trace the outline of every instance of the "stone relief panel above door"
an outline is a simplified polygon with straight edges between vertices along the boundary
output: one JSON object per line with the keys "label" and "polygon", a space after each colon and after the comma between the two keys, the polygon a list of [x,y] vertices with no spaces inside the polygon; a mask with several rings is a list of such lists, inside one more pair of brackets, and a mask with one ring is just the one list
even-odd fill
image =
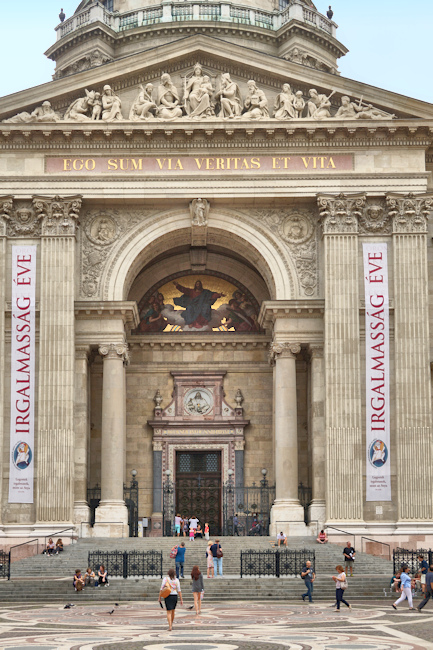
{"label": "stone relief panel above door", "polygon": [[138,305],[141,321],[135,333],[144,334],[151,332],[204,332],[208,331],[259,332],[260,327],[257,321],[260,306],[248,289],[235,280],[221,274],[211,274],[203,272],[199,274],[174,274],[153,287],[143,296]]}

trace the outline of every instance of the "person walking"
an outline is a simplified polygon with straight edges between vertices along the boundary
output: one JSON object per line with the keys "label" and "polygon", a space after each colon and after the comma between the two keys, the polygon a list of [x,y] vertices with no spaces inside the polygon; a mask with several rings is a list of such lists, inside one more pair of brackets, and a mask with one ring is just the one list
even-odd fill
{"label": "person walking", "polygon": [[180,546],[178,546],[176,556],[175,558],[176,576],[179,580],[179,577],[184,578],[184,570],[185,554],[186,550],[185,546],[185,542],[181,542]]}
{"label": "person walking", "polygon": [[425,584],[425,592],[424,599],[420,603],[417,609],[420,613],[431,597],[433,597],[433,565],[430,565],[429,569],[426,575]]}
{"label": "person walking", "polygon": [[400,578],[401,584],[401,588],[402,594],[399,599],[392,604],[393,609],[397,611],[397,605],[407,599],[409,604],[409,609],[412,610],[414,609],[413,605],[411,584],[412,582],[409,573],[410,569],[408,565],[404,564],[406,565],[402,565],[402,570]]}
{"label": "person walking", "polygon": [[343,553],[345,560],[345,568],[347,572],[347,576],[348,576],[348,572],[349,570],[352,578],[353,575],[353,569],[355,557],[355,553],[356,553],[355,549],[352,547],[350,542],[347,542],[347,545],[344,550]]}
{"label": "person walking", "polygon": [[303,601],[305,601],[305,597],[309,596],[308,597],[309,602],[312,603],[313,584],[315,579],[315,573],[312,568],[312,563],[308,560],[304,566],[301,571],[301,577],[304,581],[305,585],[307,589],[307,592],[301,596]]}
{"label": "person walking", "polygon": [[180,514],[177,514],[175,517],[175,534],[178,538],[180,536],[181,532],[181,525],[182,519]]}
{"label": "person walking", "polygon": [[211,550],[211,546],[213,545],[213,541],[208,541],[207,550],[206,548],[207,569],[207,578],[213,578],[214,576],[214,569],[213,558]]}
{"label": "person walking", "polygon": [[214,544],[210,548],[213,558],[214,572],[214,576],[217,577],[218,573],[223,578],[223,552],[220,544],[219,543],[219,539],[216,539]]}
{"label": "person walking", "polygon": [[341,565],[337,565],[335,570],[338,572],[338,576],[332,576],[333,581],[335,582],[336,590],[336,606],[335,611],[340,611],[340,604],[343,603],[351,610],[352,608],[350,604],[344,599],[344,592],[348,585],[347,584],[346,573],[345,575],[344,569]]}
{"label": "person walking", "polygon": [[233,534],[237,536],[239,536],[238,525],[239,527],[239,521],[237,513],[233,516]]}
{"label": "person walking", "polygon": [[[175,571],[172,567],[168,572],[168,574],[162,581],[160,592],[164,589],[165,586],[169,586],[171,589],[170,595],[165,598],[165,603],[168,625],[168,630],[172,632],[172,628],[175,615],[175,610],[179,596],[181,604],[183,605],[183,600],[179,580],[175,576]],[[161,596],[160,594],[158,601],[161,605]]]}
{"label": "person walking", "polygon": [[423,555],[419,555],[418,557],[419,563],[420,561],[419,569],[421,573],[421,589],[424,595],[425,595],[426,591],[426,575],[428,571],[428,564]]}
{"label": "person walking", "polygon": [[192,581],[192,589],[194,600],[194,605],[197,616],[201,614],[201,606],[202,594],[204,594],[203,576],[200,571],[198,565],[194,565],[192,569],[191,575]]}

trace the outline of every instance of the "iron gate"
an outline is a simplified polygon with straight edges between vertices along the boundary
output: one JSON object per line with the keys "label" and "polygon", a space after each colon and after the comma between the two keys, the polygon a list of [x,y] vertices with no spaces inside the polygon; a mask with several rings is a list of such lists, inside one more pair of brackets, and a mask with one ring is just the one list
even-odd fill
{"label": "iron gate", "polygon": [[[275,499],[275,486],[268,485],[266,480],[262,480],[260,485],[254,485],[247,487],[234,487],[229,480],[223,487],[223,535],[269,535],[270,512],[272,505]],[[237,516],[238,525],[236,527],[235,523],[234,516]]]}
{"label": "iron gate", "polygon": [[[123,497],[128,510],[128,517],[129,537],[138,537],[138,483],[134,478],[129,486],[124,485],[123,490]],[[89,488],[87,491],[87,499],[90,510],[90,524],[92,528],[95,523],[95,513],[96,509],[99,505],[101,497],[101,488],[98,484],[93,488]]]}

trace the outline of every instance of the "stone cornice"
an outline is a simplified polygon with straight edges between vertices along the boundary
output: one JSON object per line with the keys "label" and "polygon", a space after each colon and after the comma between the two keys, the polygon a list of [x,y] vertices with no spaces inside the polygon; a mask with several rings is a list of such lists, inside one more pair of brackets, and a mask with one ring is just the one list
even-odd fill
{"label": "stone cornice", "polygon": [[143,150],[182,151],[189,149],[193,152],[203,148],[207,151],[221,148],[237,150],[244,148],[250,152],[253,145],[261,149],[278,151],[282,148],[333,150],[343,148],[359,149],[365,147],[415,147],[427,150],[433,146],[433,120],[405,120],[360,122],[356,120],[337,120],[317,121],[307,118],[295,121],[266,120],[253,122],[210,120],[199,122],[182,119],[177,122],[149,122],[83,123],[67,122],[32,124],[12,124],[0,123],[0,150],[48,150],[51,154],[76,151],[81,149],[98,154],[115,149],[132,151],[136,150],[143,154]]}
{"label": "stone cornice", "polygon": [[265,301],[262,303],[258,319],[262,328],[271,328],[277,319],[297,319],[301,318],[318,319],[322,319],[325,311],[325,301],[319,299],[293,300]]}
{"label": "stone cornice", "polygon": [[116,301],[94,302],[76,301],[74,304],[75,318],[78,320],[106,320],[121,319],[128,328],[133,329],[137,327],[140,321],[137,305],[135,301]]}
{"label": "stone cornice", "polygon": [[[197,334],[191,333],[184,332],[180,333],[174,333],[135,335],[128,336],[128,343],[131,350],[137,350],[141,349],[146,350],[195,350],[198,352],[205,349],[228,350],[240,349],[247,350],[262,350],[267,351],[271,338],[264,334],[259,334],[255,333],[247,334],[224,332],[210,332],[202,333],[197,339]],[[218,369],[217,374],[221,374]]]}

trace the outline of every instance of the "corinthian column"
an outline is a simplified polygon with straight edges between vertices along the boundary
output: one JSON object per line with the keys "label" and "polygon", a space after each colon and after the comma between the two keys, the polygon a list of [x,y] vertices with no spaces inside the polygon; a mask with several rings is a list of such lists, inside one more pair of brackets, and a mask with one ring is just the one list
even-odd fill
{"label": "corinthian column", "polygon": [[103,358],[102,428],[101,445],[101,501],[95,513],[94,535],[100,536],[121,537],[127,535],[128,512],[123,498],[125,433],[126,411],[125,371],[125,365],[128,361],[128,346],[124,343],[102,344],[99,348],[99,352]]}
{"label": "corinthian column", "polygon": [[37,468],[38,474],[36,511],[38,524],[48,523],[53,530],[53,525],[71,523],[73,518],[74,436],[73,432],[74,410],[74,295],[75,273],[75,230],[82,199],[76,196],[65,198],[33,197],[33,208],[42,222],[41,255],[40,323],[38,442]]}
{"label": "corinthian column", "polygon": [[341,525],[360,524],[363,518],[362,466],[365,455],[362,444],[360,363],[359,316],[358,221],[366,201],[365,195],[322,196],[317,197],[323,226],[325,263],[325,345],[326,409],[326,495],[327,521],[331,524],[337,523]]}
{"label": "corinthian column", "polygon": [[[74,449],[75,466],[74,477],[74,523],[80,525],[84,522],[89,522],[90,514],[90,509],[87,500],[87,491],[89,430],[89,396],[88,375],[90,346],[78,346],[75,352],[75,396],[74,419],[75,436]],[[81,527],[84,531],[86,527]]]}
{"label": "corinthian column", "polygon": [[433,517],[432,441],[429,321],[427,252],[427,218],[433,207],[433,195],[387,195],[388,212],[393,221],[394,289],[395,358],[396,393],[395,397],[398,462],[398,520],[399,532],[421,531],[416,526],[423,522],[422,532],[427,532],[426,527]]}
{"label": "corinthian column", "polygon": [[296,364],[296,356],[301,350],[300,343],[282,342],[273,342],[270,349],[270,355],[275,364],[274,391],[274,444],[276,491],[276,499],[271,511],[270,535],[275,535],[281,530],[287,534],[293,535],[305,533],[304,512],[298,498],[298,442],[297,419]]}

